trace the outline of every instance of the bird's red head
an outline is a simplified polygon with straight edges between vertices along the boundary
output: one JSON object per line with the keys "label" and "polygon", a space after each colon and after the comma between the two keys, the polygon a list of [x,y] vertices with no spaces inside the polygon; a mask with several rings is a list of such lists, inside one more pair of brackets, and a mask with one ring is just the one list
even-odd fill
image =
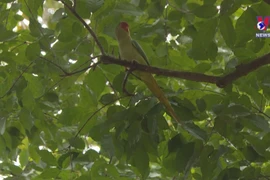
{"label": "bird's red head", "polygon": [[124,22],[120,22],[119,26],[127,32],[129,32],[129,27],[128,23]]}

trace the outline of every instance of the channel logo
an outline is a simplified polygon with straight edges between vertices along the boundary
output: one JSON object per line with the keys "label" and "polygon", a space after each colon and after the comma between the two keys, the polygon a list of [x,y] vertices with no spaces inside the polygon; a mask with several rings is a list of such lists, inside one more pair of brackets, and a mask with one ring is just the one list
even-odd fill
{"label": "channel logo", "polygon": [[262,17],[264,16],[257,16],[257,29],[262,32],[258,33],[256,33],[256,37],[259,38],[270,38],[270,33],[267,33],[268,26],[270,23],[270,16]]}

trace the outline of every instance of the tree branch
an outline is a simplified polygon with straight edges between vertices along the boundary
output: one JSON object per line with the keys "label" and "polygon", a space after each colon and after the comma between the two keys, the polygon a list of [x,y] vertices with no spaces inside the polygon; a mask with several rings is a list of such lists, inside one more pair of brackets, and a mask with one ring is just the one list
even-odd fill
{"label": "tree branch", "polygon": [[19,80],[23,75],[30,67],[34,62],[33,60],[32,62],[30,62],[28,66],[21,72],[23,73],[19,73],[21,74],[17,77],[12,85],[6,93],[0,97],[0,99],[4,98],[7,94],[11,92],[11,91]]}
{"label": "tree branch", "polygon": [[122,85],[122,91],[128,96],[134,96],[134,94],[128,92],[126,88],[126,84],[129,76],[132,72],[134,70],[130,69],[126,71]]}
{"label": "tree branch", "polygon": [[105,55],[105,52],[95,33],[90,27],[80,16],[73,8],[74,7],[69,6],[67,3],[62,0],[57,0],[55,1],[59,1],[64,4],[66,8],[68,8],[73,15],[80,21],[91,35],[95,41],[98,46],[100,50],[102,55]]}
{"label": "tree branch", "polygon": [[216,83],[218,87],[222,88],[234,81],[241,77],[242,77],[248,74],[253,71],[254,71],[260,67],[265,65],[270,64],[270,53],[269,53],[250,62],[245,64],[241,64],[237,66],[236,65],[236,70],[231,73],[226,75],[219,79],[220,80]]}
{"label": "tree branch", "polygon": [[174,77],[188,80],[200,82],[216,83],[219,77],[206,75],[199,73],[189,72],[177,71],[159,68],[146,65],[139,64],[134,61],[132,62],[124,60],[120,60],[110,56],[105,55],[100,57],[100,61],[105,64],[115,64],[131,68],[137,70],[147,72],[154,74],[162,75],[170,77]]}
{"label": "tree branch", "polygon": [[148,72],[154,74],[161,75],[169,77],[174,77],[193,81],[200,82],[205,82],[215,84],[220,88],[223,88],[234,81],[246,75],[262,66],[269,64],[270,64],[270,53],[258,58],[251,62],[245,64],[241,64],[236,67],[235,71],[223,76],[215,76],[207,75],[200,73],[193,72],[179,71],[164,69],[136,63],[124,60],[120,60],[116,58],[110,56],[104,55],[100,57],[100,61],[105,64],[115,64],[131,68],[139,71]]}
{"label": "tree branch", "polygon": [[118,101],[124,98],[129,97],[127,96],[120,96],[122,97],[117,97],[119,98],[115,99],[99,108],[89,117],[78,131],[74,137],[74,138],[78,137],[78,136],[83,129],[87,124],[96,114],[109,105],[110,105],[116,102],[117,101]]}

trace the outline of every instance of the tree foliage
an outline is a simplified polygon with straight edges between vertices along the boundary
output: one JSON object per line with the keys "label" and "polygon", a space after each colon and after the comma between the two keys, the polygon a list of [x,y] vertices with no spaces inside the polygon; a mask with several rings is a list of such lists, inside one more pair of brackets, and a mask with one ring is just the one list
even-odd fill
{"label": "tree foliage", "polygon": [[178,124],[167,115],[163,107],[140,80],[130,75],[125,88],[135,96],[128,96],[121,90],[125,74],[125,68],[116,64],[98,63],[100,56],[110,55],[118,59],[118,48],[114,33],[115,26],[121,21],[129,22],[132,37],[138,41],[146,53],[151,65],[160,68],[222,77],[269,53],[270,38],[256,38],[257,28],[257,16],[269,16],[270,6],[266,1],[257,0],[130,0],[2,0],[0,6],[0,174],[7,179],[96,179],[194,179],[198,180],[219,179],[270,179],[270,173],[270,130],[269,125],[270,113],[269,108],[270,88],[269,66],[265,65],[257,69],[221,88],[214,84],[164,76],[155,76],[158,83],[166,94],[185,127]]}

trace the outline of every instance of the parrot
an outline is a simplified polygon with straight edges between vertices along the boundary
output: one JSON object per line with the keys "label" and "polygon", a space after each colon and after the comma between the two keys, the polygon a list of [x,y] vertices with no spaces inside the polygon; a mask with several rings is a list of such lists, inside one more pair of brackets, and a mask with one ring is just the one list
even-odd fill
{"label": "parrot", "polygon": [[[119,48],[120,58],[121,59],[129,61],[134,62],[134,61],[141,64],[148,65],[150,66],[146,55],[141,47],[136,41],[132,39],[130,35],[129,26],[127,22],[120,22],[116,28],[115,30],[115,34],[117,39]],[[153,94],[160,102],[160,103],[164,105],[169,115],[179,123],[182,124],[182,121],[180,121],[169,101],[162,90],[161,89],[151,73],[144,72],[140,71],[134,71],[134,74],[140,78],[146,85],[148,88]]]}

